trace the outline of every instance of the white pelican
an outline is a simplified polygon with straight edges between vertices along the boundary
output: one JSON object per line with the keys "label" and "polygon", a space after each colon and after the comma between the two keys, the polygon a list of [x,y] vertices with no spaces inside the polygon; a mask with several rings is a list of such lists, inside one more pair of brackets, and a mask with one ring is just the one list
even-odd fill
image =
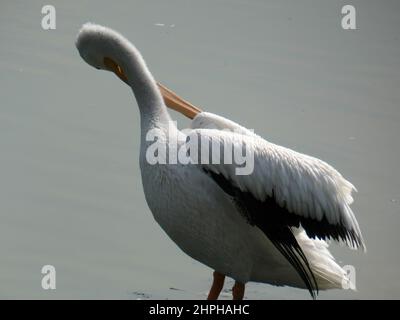
{"label": "white pelican", "polygon": [[[246,282],[252,281],[281,286],[290,286],[308,289],[314,299],[319,290],[345,287],[349,282],[346,273],[335,261],[328,249],[327,240],[331,239],[344,243],[352,248],[365,248],[359,225],[351,209],[353,185],[331,166],[320,160],[268,142],[245,128],[227,119],[201,110],[186,102],[155,81],[138,50],[120,34],[108,28],[93,24],[85,24],[78,34],[76,45],[82,58],[90,65],[96,68],[111,71],[132,88],[140,110],[141,130],[140,166],[145,197],[155,219],[172,240],[188,255],[215,270],[208,299],[217,299],[223,286],[225,275],[236,280],[231,292],[234,299],[243,299]],[[187,143],[188,134],[193,133],[208,142],[230,141],[235,149],[247,146],[254,153],[254,169],[250,175],[236,175],[235,165],[222,163],[180,164],[151,164],[146,158],[146,151],[150,143],[146,138],[147,133],[154,129],[161,134],[160,143],[169,148],[172,139],[177,139],[179,148]],[[172,125],[166,105],[193,119],[190,132],[185,134]],[[221,131],[227,128],[237,130],[233,132]]]}

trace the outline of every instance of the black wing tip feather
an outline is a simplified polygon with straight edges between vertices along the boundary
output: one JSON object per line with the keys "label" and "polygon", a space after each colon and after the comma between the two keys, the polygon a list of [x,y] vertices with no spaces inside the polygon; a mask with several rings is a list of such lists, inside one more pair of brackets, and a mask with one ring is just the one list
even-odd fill
{"label": "black wing tip feather", "polygon": [[[302,227],[305,231],[308,237],[313,239],[332,240],[344,243],[351,248],[357,249],[359,248],[366,252],[366,247],[361,232],[357,229],[346,227],[342,221],[337,224],[333,224],[328,221],[325,214],[321,220],[312,219],[298,215],[288,211],[287,208],[280,206],[276,200],[274,190],[272,190],[272,195],[263,202],[256,199],[250,193],[240,191],[240,189],[232,185],[222,174],[218,174],[205,169],[204,170],[225,192],[234,197],[244,195],[247,201],[250,201],[256,203],[256,207],[261,211],[275,212],[275,219],[276,223],[293,227]],[[268,218],[272,218],[270,214]]]}
{"label": "black wing tip feather", "polygon": [[317,282],[309,264],[308,261],[299,245],[297,243],[297,247],[295,247],[277,242],[275,241],[271,241],[274,245],[289,262],[293,267],[299,275],[304,283],[312,298],[315,300],[319,290]]}
{"label": "black wing tip feather", "polygon": [[[240,191],[240,189],[233,185],[223,176],[208,170],[204,170],[234,201],[239,211],[246,218],[249,223],[258,227],[266,235],[281,254],[285,257],[302,279],[312,298],[315,299],[318,292],[318,285],[305,254],[298,243],[289,225],[281,223],[279,215],[277,221],[267,220],[263,219],[264,215],[256,214],[271,208],[265,207],[265,203],[256,199],[249,193]],[[293,221],[299,227],[299,221]]]}
{"label": "black wing tip feather", "polygon": [[324,216],[320,221],[313,219],[309,219],[300,217],[300,223],[303,228],[306,232],[307,236],[313,239],[329,240],[333,240],[339,242],[345,243],[348,247],[356,249],[361,249],[366,252],[366,247],[362,236],[360,232],[356,230],[346,228],[342,222],[336,225],[330,224]]}

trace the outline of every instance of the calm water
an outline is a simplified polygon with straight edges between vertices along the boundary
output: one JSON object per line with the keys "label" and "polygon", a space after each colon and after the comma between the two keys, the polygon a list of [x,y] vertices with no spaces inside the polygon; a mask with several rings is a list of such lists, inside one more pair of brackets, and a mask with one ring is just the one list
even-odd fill
{"label": "calm water", "polygon": [[[1,163],[0,168],[0,298],[159,298],[204,299],[210,283],[211,270],[186,256],[171,242],[154,221],[144,199],[138,164],[139,136],[139,117],[136,103],[130,90],[113,75],[90,68],[79,57],[74,45],[75,36],[81,25],[88,21],[104,24],[122,32],[141,50],[155,77],[197,105],[237,121],[272,141],[321,158],[338,168],[358,189],[353,207],[361,225],[368,247],[367,255],[334,245],[332,249],[341,265],[355,265],[357,292],[333,291],[319,294],[321,299],[400,298],[399,268],[400,180],[399,162],[400,134],[400,5],[395,1],[356,1],[358,31],[344,31],[340,26],[342,1],[273,1],[167,1],[119,1],[117,5],[108,1],[51,1],[57,12],[57,30],[45,31],[41,29],[41,1],[2,1],[0,13],[0,88],[1,93],[0,120]],[[256,299],[309,298],[307,291],[250,283],[246,297]],[[57,272],[57,290],[45,292],[41,287],[41,267],[47,264],[55,265]],[[175,115],[183,128],[188,124],[183,118]]]}

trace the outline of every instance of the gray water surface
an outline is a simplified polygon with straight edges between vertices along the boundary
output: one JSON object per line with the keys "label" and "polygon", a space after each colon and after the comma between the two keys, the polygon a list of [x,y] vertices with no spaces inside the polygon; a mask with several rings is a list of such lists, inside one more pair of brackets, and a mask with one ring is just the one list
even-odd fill
{"label": "gray water surface", "polygon": [[[144,199],[138,163],[139,141],[139,113],[132,92],[112,74],[91,69],[79,56],[74,44],[77,32],[83,23],[90,21],[111,27],[121,32],[140,49],[155,77],[186,98],[204,109],[227,117],[255,131],[269,140],[328,161],[358,188],[353,207],[361,226],[368,248],[367,255],[332,244],[332,251],[341,265],[354,265],[358,292],[336,290],[319,294],[320,299],[400,298],[399,268],[400,180],[399,162],[400,134],[400,4],[396,1],[353,1],[357,11],[357,30],[343,30],[340,25],[342,1],[155,1],[51,1],[57,12],[57,29],[44,31],[41,27],[43,1],[2,1],[0,13],[0,90],[1,94],[0,115],[0,298],[38,298],[204,299],[211,280],[211,270],[183,254],[162,231],[153,219]],[[306,290],[273,287],[265,284],[248,284],[246,297],[252,299],[310,299]],[[41,267],[46,264],[55,265],[57,273],[57,289],[45,291],[41,286]],[[182,128],[189,123],[175,114]]]}

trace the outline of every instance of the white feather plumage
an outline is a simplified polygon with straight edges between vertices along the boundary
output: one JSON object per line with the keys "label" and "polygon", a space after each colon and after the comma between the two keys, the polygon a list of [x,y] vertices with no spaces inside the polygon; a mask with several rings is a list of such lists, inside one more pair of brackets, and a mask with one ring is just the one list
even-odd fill
{"label": "white feather plumage", "polygon": [[[144,139],[149,129],[158,128],[164,134],[163,143],[169,144],[167,130],[170,119],[159,90],[141,55],[133,45],[121,35],[110,29],[92,24],[85,24],[79,33],[76,45],[83,59],[96,68],[110,71],[110,67],[104,65],[104,57],[110,57],[126,75],[116,74],[134,90],[141,114],[141,140],[140,163],[144,190],[147,202],[156,220],[169,236],[184,252],[212,268],[241,282],[257,281],[278,285],[287,285],[305,288],[305,284],[292,265],[260,229],[246,222],[230,198],[202,169],[203,168],[222,175],[243,192],[248,192],[256,199],[262,201],[273,195],[277,203],[295,215],[321,222],[324,218],[332,225],[343,224],[346,229],[353,232],[360,239],[359,246],[365,248],[357,221],[350,207],[354,186],[340,175],[334,168],[320,160],[268,142],[247,129],[225,118],[205,112],[198,114],[192,122],[193,132],[210,141],[214,140],[229,141],[238,149],[243,143],[249,146],[255,155],[254,172],[251,176],[237,176],[234,171],[234,166],[221,164],[183,165],[151,165],[146,160],[145,153],[148,142]],[[348,282],[345,272],[334,260],[325,241],[309,238],[302,228],[292,228],[295,237],[306,257],[320,289],[341,288]],[[180,145],[185,143],[184,134],[172,127],[174,137],[178,136]],[[230,129],[236,132],[227,132],[222,129]]]}
{"label": "white feather plumage", "polygon": [[[191,126],[202,138],[210,141],[217,140],[222,146],[226,143],[231,143],[234,148],[241,148],[244,144],[249,146],[254,153],[254,173],[250,175],[235,175],[234,166],[221,164],[203,164],[203,166],[217,174],[222,174],[243,191],[251,192],[258,200],[263,201],[274,193],[276,200],[281,207],[286,207],[289,212],[320,221],[325,217],[329,223],[336,225],[341,223],[349,230],[353,230],[361,240],[359,246],[365,250],[361,232],[357,221],[350,207],[353,201],[352,192],[357,189],[331,166],[324,161],[269,142],[247,129],[232,121],[213,114],[203,112],[194,118]],[[353,248],[354,244],[347,240],[346,245]],[[225,128],[235,132],[223,131]]]}

